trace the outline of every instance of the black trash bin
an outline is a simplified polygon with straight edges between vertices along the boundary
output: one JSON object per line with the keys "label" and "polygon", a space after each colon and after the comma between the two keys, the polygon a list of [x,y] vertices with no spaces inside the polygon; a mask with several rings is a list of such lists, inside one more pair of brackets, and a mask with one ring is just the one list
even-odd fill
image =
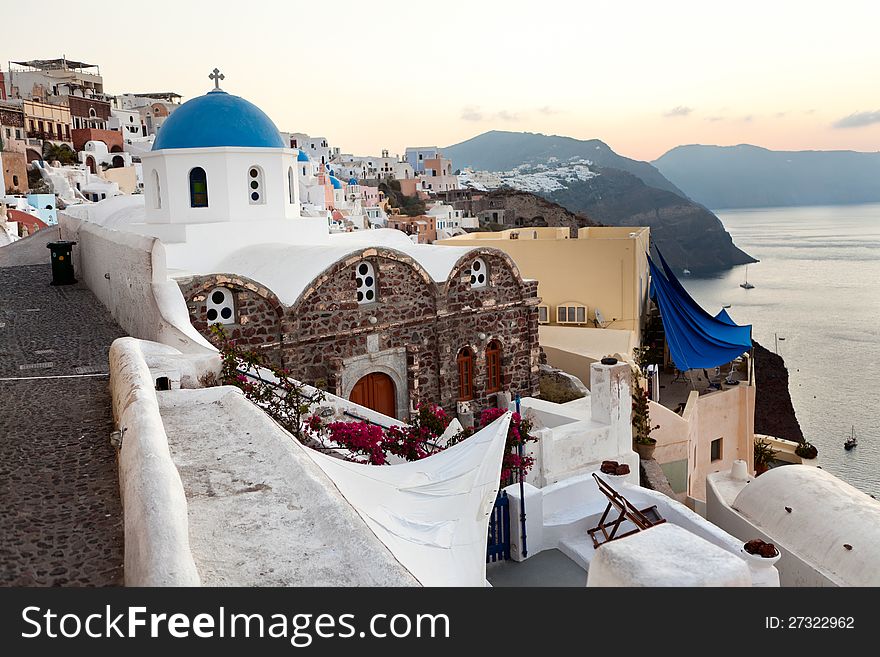
{"label": "black trash bin", "polygon": [[73,284],[77,282],[74,276],[74,268],[71,254],[73,245],[77,243],[73,241],[57,241],[46,244],[51,252],[52,278],[52,285],[66,285]]}

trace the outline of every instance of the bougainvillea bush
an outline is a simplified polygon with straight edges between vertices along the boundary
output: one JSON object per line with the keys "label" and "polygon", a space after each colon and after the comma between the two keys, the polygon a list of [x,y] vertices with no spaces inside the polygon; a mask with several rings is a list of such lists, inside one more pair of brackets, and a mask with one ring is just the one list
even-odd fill
{"label": "bougainvillea bush", "polygon": [[[231,340],[219,324],[211,328],[215,343],[221,351],[222,363],[220,384],[235,386],[300,441],[312,448],[339,453],[340,448],[345,451],[344,459],[374,465],[386,465],[390,454],[408,461],[416,461],[443,450],[473,435],[475,429],[466,429],[454,435],[442,446],[439,441],[452,420],[440,406],[428,403],[419,404],[409,424],[385,428],[366,421],[346,422],[341,421],[327,422],[314,412],[327,396],[320,389],[308,387],[290,378],[288,371],[273,364],[261,353],[242,349]],[[534,465],[534,457],[525,454],[526,443],[537,440],[531,435],[532,423],[518,413],[513,413],[509,427],[501,475],[501,487],[506,486],[525,476]],[[479,428],[486,427],[505,413],[505,409],[495,408],[482,411]],[[269,372],[279,381],[262,380],[253,375],[261,368]],[[518,456],[522,445],[524,456]]]}

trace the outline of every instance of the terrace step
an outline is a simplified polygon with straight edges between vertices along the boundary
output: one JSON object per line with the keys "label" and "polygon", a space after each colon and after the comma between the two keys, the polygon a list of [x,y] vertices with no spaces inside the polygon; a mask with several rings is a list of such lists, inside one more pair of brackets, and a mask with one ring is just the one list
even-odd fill
{"label": "terrace step", "polygon": [[559,544],[559,550],[582,568],[588,571],[590,562],[595,552],[591,538],[585,533],[568,538],[562,540]]}

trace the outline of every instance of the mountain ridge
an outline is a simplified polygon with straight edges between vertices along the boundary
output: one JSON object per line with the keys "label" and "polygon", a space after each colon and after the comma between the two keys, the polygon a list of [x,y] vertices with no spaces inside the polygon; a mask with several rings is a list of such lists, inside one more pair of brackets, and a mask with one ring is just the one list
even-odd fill
{"label": "mountain ridge", "polygon": [[710,208],[789,207],[813,205],[837,205],[880,202],[880,153],[846,150],[814,150],[780,151],[750,144],[727,146],[690,144],[675,147],[652,162],[655,167],[696,201]]}
{"label": "mountain ridge", "polygon": [[650,226],[652,245],[660,249],[673,267],[706,273],[756,261],[752,257],[737,248],[717,217],[707,209],[691,200],[651,164],[620,156],[599,139],[581,140],[565,137],[503,131],[491,131],[441,150],[459,167],[499,172],[493,184],[532,192],[603,224],[615,226]]}

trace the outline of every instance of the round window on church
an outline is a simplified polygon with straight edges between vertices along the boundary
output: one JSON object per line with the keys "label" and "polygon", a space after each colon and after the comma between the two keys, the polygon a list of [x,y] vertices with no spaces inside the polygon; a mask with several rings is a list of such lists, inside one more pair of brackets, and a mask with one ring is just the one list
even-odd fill
{"label": "round window on church", "polygon": [[376,301],[377,297],[377,288],[375,276],[375,271],[373,265],[367,261],[363,261],[356,266],[356,283],[357,289],[356,296],[359,304],[367,304]]}
{"label": "round window on church", "polygon": [[263,172],[261,168],[256,166],[249,167],[248,174],[249,202],[251,205],[258,204],[262,204],[265,202],[263,189],[264,181]]}
{"label": "round window on church", "polygon": [[207,297],[206,306],[206,316],[209,324],[235,324],[235,304],[233,291],[228,288],[220,287],[211,291]]}
{"label": "round window on church", "polygon": [[488,283],[488,268],[485,262],[482,258],[476,258],[473,262],[470,271],[470,284],[471,288],[478,288],[485,287]]}

